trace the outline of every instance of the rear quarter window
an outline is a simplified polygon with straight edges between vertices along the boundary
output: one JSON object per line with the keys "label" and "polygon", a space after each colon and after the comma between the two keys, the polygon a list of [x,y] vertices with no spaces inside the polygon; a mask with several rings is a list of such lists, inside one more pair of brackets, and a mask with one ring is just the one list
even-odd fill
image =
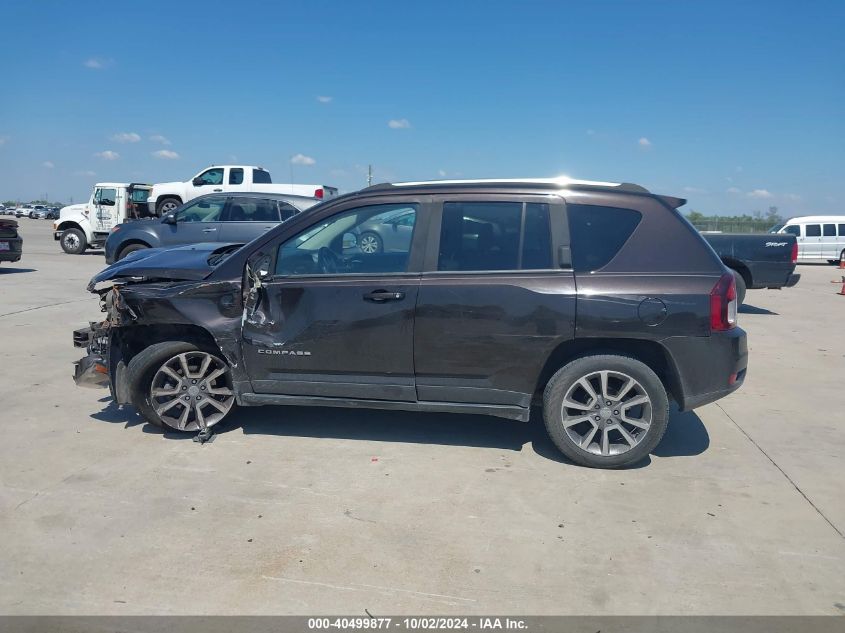
{"label": "rear quarter window", "polygon": [[642,219],[642,214],[632,209],[606,206],[567,204],[567,213],[569,222],[573,267],[576,272],[595,271],[607,265],[630,237]]}
{"label": "rear quarter window", "polygon": [[271,184],[271,180],[270,173],[264,170],[254,169],[253,172],[253,184]]}

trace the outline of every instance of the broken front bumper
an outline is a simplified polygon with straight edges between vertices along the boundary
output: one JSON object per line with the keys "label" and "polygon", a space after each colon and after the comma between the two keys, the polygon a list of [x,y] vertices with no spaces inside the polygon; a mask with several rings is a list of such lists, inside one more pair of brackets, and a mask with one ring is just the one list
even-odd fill
{"label": "broken front bumper", "polygon": [[74,381],[77,386],[101,388],[109,386],[110,376],[105,350],[108,350],[108,334],[101,324],[92,323],[86,328],[81,328],[73,332],[73,342],[75,347],[84,348],[88,351],[88,355],[75,362],[74,367]]}

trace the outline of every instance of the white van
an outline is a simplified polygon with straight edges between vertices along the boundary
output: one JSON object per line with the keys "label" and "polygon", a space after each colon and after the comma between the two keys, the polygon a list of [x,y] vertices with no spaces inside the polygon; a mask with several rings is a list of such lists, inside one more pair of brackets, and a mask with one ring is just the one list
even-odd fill
{"label": "white van", "polygon": [[798,247],[798,263],[825,262],[836,263],[845,255],[845,216],[803,216],[789,219],[785,224],[774,227],[771,233],[788,233],[796,236]]}

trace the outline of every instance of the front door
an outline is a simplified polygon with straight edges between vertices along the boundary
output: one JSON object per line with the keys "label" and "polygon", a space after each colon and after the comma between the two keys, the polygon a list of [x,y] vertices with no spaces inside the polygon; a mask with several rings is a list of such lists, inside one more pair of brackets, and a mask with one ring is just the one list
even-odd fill
{"label": "front door", "polygon": [[255,308],[248,308],[243,327],[243,356],[254,392],[283,395],[407,401],[416,401],[413,349],[415,308],[420,282],[418,259],[424,231],[389,251],[368,252],[361,248],[360,236],[374,217],[391,212],[413,213],[419,230],[424,208],[415,200],[396,202],[347,207],[269,248],[268,277],[261,283]]}
{"label": "front door", "polygon": [[116,222],[117,206],[117,189],[110,187],[100,187],[95,190],[93,200],[94,210],[94,232],[109,232]]}
{"label": "front door", "polygon": [[821,224],[814,223],[803,225],[803,236],[799,240],[799,259],[806,261],[817,261],[822,259],[822,231]]}
{"label": "front door", "polygon": [[204,197],[189,203],[176,213],[176,222],[172,224],[165,224],[160,232],[162,246],[173,246],[196,243],[219,241],[221,222],[227,199],[223,195]]}

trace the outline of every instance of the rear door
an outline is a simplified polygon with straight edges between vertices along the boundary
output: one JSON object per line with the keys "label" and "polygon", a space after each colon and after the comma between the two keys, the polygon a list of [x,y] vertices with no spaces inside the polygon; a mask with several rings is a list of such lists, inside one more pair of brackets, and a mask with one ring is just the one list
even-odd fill
{"label": "rear door", "polygon": [[822,228],[820,223],[808,223],[803,225],[802,237],[799,243],[799,258],[806,261],[818,261],[822,260]]}
{"label": "rear door", "polygon": [[541,370],[551,349],[574,336],[576,299],[573,271],[565,267],[567,235],[564,204],[560,197],[533,195],[460,194],[436,197],[436,210],[429,232],[424,274],[421,281],[414,333],[414,360],[419,401],[469,403],[528,408]]}
{"label": "rear door", "polygon": [[839,250],[837,247],[837,228],[836,223],[831,222],[829,223],[822,223],[822,236],[820,249],[822,258],[828,260],[839,259]]}
{"label": "rear door", "polygon": [[[278,200],[258,197],[231,196],[222,221],[220,231],[220,242],[239,242],[246,243],[275,227],[283,220]],[[292,212],[286,208],[285,219],[291,217]]]}
{"label": "rear door", "polygon": [[[429,211],[423,199],[415,197],[391,197],[369,202],[358,200],[336,206],[328,216],[321,214],[317,220],[261,249],[271,260],[266,269],[274,271],[271,278],[262,282],[259,303],[254,310],[248,311],[243,326],[243,357],[255,393],[298,396],[406,401],[415,401],[413,341],[415,306],[420,283],[421,251]],[[367,253],[358,248],[358,228],[376,215],[393,210],[414,212],[418,233],[400,251]]]}

